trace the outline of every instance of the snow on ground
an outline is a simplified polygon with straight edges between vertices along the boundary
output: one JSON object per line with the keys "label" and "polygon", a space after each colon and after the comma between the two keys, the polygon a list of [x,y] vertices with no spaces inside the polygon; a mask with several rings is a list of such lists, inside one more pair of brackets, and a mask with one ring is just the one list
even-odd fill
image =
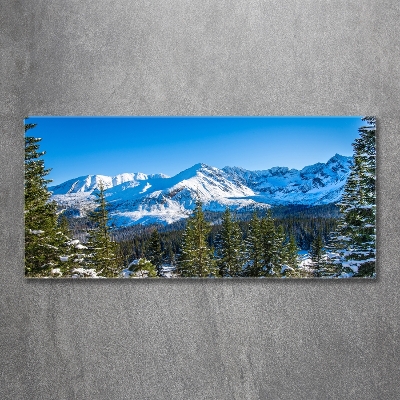
{"label": "snow on ground", "polygon": [[98,273],[95,269],[75,268],[72,271],[72,278],[105,278],[103,277],[98,275]]}
{"label": "snow on ground", "polygon": [[298,253],[300,261],[299,268],[306,272],[313,272],[314,270],[313,263],[310,256],[309,255],[307,250],[302,250],[298,252]]}
{"label": "snow on ground", "polygon": [[280,273],[283,274],[287,271],[294,271],[294,268],[291,267],[287,265],[282,265],[282,267]]}
{"label": "snow on ground", "polygon": [[[144,270],[136,271],[137,272],[134,271],[135,267],[139,264],[140,259],[135,259],[129,264],[127,268],[123,269],[121,273],[121,277],[124,278],[130,278],[137,279],[148,278],[148,271]],[[163,278],[172,278],[176,277],[175,270],[176,269],[174,266],[167,264],[163,264],[162,266],[162,270]]]}

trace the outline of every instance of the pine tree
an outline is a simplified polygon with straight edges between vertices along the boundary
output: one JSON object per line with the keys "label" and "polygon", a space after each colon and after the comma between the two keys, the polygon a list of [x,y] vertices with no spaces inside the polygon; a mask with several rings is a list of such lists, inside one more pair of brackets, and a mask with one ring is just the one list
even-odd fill
{"label": "pine tree", "polygon": [[161,244],[160,236],[157,230],[158,229],[154,229],[149,239],[147,254],[150,261],[156,268],[157,272],[157,276],[162,276],[162,270],[163,254]]}
{"label": "pine tree", "polygon": [[131,278],[135,277],[140,278],[154,278],[158,276],[156,266],[154,265],[148,260],[144,258],[140,258],[136,264],[133,264],[128,268],[134,273],[130,275]]}
{"label": "pine tree", "polygon": [[[64,238],[58,228],[57,223],[56,203],[50,201],[51,194],[47,188],[47,184],[52,181],[46,178],[51,169],[46,169],[42,157],[46,153],[43,151],[39,151],[39,143],[42,139],[29,136],[25,136],[25,182],[24,186],[25,196],[25,275],[29,277],[36,277],[51,276],[52,269],[59,266],[60,260],[59,247],[63,242]],[[25,132],[35,127],[37,124],[25,124]]]}
{"label": "pine tree", "polygon": [[89,215],[90,219],[94,225],[94,227],[89,234],[89,239],[86,245],[87,247],[87,257],[86,268],[93,268],[104,277],[117,277],[120,271],[122,261],[119,257],[118,244],[112,240],[110,233],[109,218],[106,199],[105,200],[104,186],[100,182],[98,190],[96,193],[97,198],[96,200],[97,206],[93,212]]}
{"label": "pine tree", "polygon": [[321,235],[318,235],[311,244],[311,248],[309,253],[315,270],[314,275],[318,277],[321,276],[322,271],[320,271],[322,267],[324,267],[326,263],[325,257],[326,253],[324,247],[324,243]]}
{"label": "pine tree", "polygon": [[245,276],[252,277],[258,277],[263,275],[263,249],[262,242],[261,223],[255,211],[249,224],[248,235],[245,241],[246,249],[246,266],[244,272]]}
{"label": "pine tree", "polygon": [[66,216],[62,213],[58,218],[58,224],[60,233],[64,236],[65,240],[60,247],[61,254],[60,259],[61,263],[60,265],[60,269],[62,276],[66,276],[70,275],[71,271],[74,266],[74,260],[76,256],[75,246],[71,242],[69,225]]}
{"label": "pine tree", "polygon": [[299,264],[299,258],[298,254],[299,248],[293,235],[290,235],[289,240],[285,246],[285,260],[284,260],[287,265],[293,268],[297,268]]}
{"label": "pine tree", "polygon": [[290,235],[288,242],[285,245],[283,251],[283,262],[288,268],[284,271],[284,275],[290,277],[300,277],[301,275],[299,268],[299,258],[298,254],[299,248],[293,235]]}
{"label": "pine tree", "polygon": [[274,245],[274,253],[273,264],[272,268],[274,273],[273,276],[278,277],[281,275],[281,269],[285,261],[285,247],[286,237],[283,226],[279,225],[275,230]]}
{"label": "pine tree", "polygon": [[277,260],[277,240],[275,227],[274,222],[272,218],[271,210],[268,210],[267,215],[261,219],[260,224],[260,237],[262,266],[262,273],[268,276],[273,275],[276,271],[274,270]]}
{"label": "pine tree", "polygon": [[376,240],[375,233],[376,205],[375,180],[376,156],[375,138],[376,130],[376,118],[368,116],[362,119],[368,124],[359,128],[360,137],[353,142],[353,163],[350,174],[346,183],[343,197],[339,205],[342,216],[337,229],[332,235],[332,246],[340,256],[342,264],[342,272],[357,271],[356,276],[375,276],[375,256],[376,252],[375,245]]}
{"label": "pine tree", "polygon": [[82,245],[79,240],[73,239],[69,225],[68,219],[63,212],[62,214],[59,215],[58,220],[59,233],[62,235],[63,241],[59,247],[60,253],[60,271],[62,276],[65,277],[71,276],[73,274],[73,270],[77,268],[81,268],[85,260],[84,250],[86,250],[86,246]]}
{"label": "pine tree", "polygon": [[229,208],[227,208],[224,213],[222,218],[221,231],[216,240],[217,242],[216,248],[217,258],[217,263],[220,276],[225,277],[225,276],[234,277],[241,276],[244,263],[244,249],[241,230],[237,222],[232,220],[232,217]]}
{"label": "pine tree", "polygon": [[207,238],[210,231],[210,224],[205,220],[203,211],[202,210],[202,204],[198,199],[194,210],[193,215],[188,218],[186,228],[183,235],[183,241],[178,270],[181,276],[186,277],[206,277],[215,274],[215,270],[211,250],[207,242]]}

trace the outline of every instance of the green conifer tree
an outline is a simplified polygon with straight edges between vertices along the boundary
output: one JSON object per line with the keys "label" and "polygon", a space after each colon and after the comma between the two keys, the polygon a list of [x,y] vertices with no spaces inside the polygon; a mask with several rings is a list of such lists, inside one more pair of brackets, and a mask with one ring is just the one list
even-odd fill
{"label": "green conifer tree", "polygon": [[268,210],[267,215],[261,219],[260,224],[260,240],[261,248],[262,270],[264,275],[269,276],[273,275],[277,271],[273,270],[276,265],[278,259],[277,248],[277,240],[275,227],[274,222],[272,218],[271,210]]}
{"label": "green conifer tree", "polygon": [[299,248],[293,235],[290,235],[288,242],[285,244],[283,252],[283,260],[284,264],[290,268],[285,271],[285,276],[292,277],[300,277],[301,275],[299,268],[299,258],[298,254]]}
{"label": "green conifer tree", "polygon": [[151,263],[150,261],[145,258],[140,258],[137,264],[133,264],[129,269],[134,273],[129,276],[132,278],[136,277],[137,278],[154,278],[158,276],[156,266]]}
{"label": "green conifer tree", "polygon": [[89,216],[95,227],[89,232],[89,239],[86,245],[87,247],[87,257],[86,268],[93,268],[100,274],[105,277],[117,277],[122,268],[122,261],[119,256],[118,244],[111,238],[109,223],[109,217],[103,184],[100,182],[98,190],[96,193],[97,198],[96,200],[97,206]]}
{"label": "green conifer tree", "polygon": [[259,218],[256,212],[254,212],[251,219],[249,224],[248,235],[245,241],[246,249],[246,264],[244,272],[245,276],[252,277],[258,277],[263,275],[263,249],[262,242],[261,223]]}
{"label": "green conifer tree", "polygon": [[[36,277],[51,276],[52,269],[59,266],[60,260],[60,252],[59,247],[63,242],[64,238],[58,228],[57,221],[57,203],[49,201],[52,194],[47,190],[47,184],[52,181],[46,178],[51,169],[46,169],[42,157],[46,153],[43,151],[39,151],[39,143],[42,139],[29,136],[25,136],[25,182],[24,186],[25,198],[25,275],[29,277]],[[35,127],[37,124],[25,124],[25,132]]]}
{"label": "green conifer tree", "polygon": [[277,277],[281,276],[281,271],[282,267],[285,262],[285,247],[286,237],[283,226],[281,225],[275,229],[274,248],[273,268],[274,274],[272,276]]}
{"label": "green conifer tree", "polygon": [[162,272],[163,252],[162,250],[160,236],[157,229],[154,229],[150,236],[148,245],[147,254],[148,258],[150,261],[155,267],[157,271],[157,276],[162,276]]}
{"label": "green conifer tree", "polygon": [[188,218],[186,228],[183,235],[183,240],[180,258],[179,260],[178,271],[182,277],[207,277],[216,273],[211,250],[209,247],[207,240],[208,235],[211,229],[210,224],[205,220],[202,208],[202,204],[198,199],[194,210],[193,215]]}
{"label": "green conifer tree", "polygon": [[75,246],[71,242],[70,236],[71,237],[68,221],[63,212],[58,218],[58,222],[59,230],[65,239],[60,248],[61,254],[60,259],[61,263],[60,264],[60,268],[62,276],[69,276],[74,265],[74,260],[76,256]]}
{"label": "green conifer tree", "polygon": [[325,255],[326,257],[326,252],[324,248],[324,243],[321,235],[319,233],[319,235],[315,237],[315,238],[311,244],[310,252],[309,253],[311,257],[315,271],[314,272],[314,276],[318,277],[322,275],[323,271],[320,270],[325,266],[326,262]]}
{"label": "green conifer tree", "polygon": [[342,267],[342,272],[357,271],[356,276],[366,276],[371,277],[375,275],[376,239],[375,233],[376,203],[375,181],[376,155],[375,137],[376,133],[376,118],[368,116],[362,119],[368,124],[359,128],[359,137],[353,142],[353,163],[350,174],[346,183],[343,197],[339,205],[342,216],[337,229],[332,235],[332,246],[341,259]]}
{"label": "green conifer tree", "polygon": [[245,259],[244,248],[241,229],[236,221],[233,221],[229,208],[226,208],[222,218],[221,231],[217,238],[217,244],[216,248],[217,258],[217,263],[220,276],[225,277],[234,277],[241,276]]}
{"label": "green conifer tree", "polygon": [[84,251],[86,250],[86,246],[82,245],[79,240],[73,239],[71,231],[69,225],[68,219],[65,215],[65,213],[61,213],[58,218],[58,225],[59,233],[62,237],[62,242],[59,247],[60,253],[60,271],[62,277],[70,277],[73,273],[74,268],[81,268],[84,263],[85,259]]}

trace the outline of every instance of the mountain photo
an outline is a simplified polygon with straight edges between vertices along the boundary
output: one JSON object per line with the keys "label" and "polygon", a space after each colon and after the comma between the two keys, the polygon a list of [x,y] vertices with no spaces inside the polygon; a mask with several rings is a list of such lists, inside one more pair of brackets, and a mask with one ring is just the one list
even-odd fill
{"label": "mountain photo", "polygon": [[25,120],[25,272],[27,277],[48,278],[287,278],[375,278],[375,141],[376,119],[369,117],[31,117]]}

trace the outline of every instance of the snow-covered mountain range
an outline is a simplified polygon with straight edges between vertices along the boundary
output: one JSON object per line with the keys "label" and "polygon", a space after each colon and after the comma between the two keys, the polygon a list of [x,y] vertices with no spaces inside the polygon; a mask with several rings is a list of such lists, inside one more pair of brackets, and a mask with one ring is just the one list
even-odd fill
{"label": "snow-covered mountain range", "polygon": [[124,226],[141,223],[156,223],[169,224],[189,216],[193,210],[197,197],[202,201],[206,210],[215,211],[223,211],[227,207],[233,210],[248,211],[257,208],[267,208],[271,205],[281,205],[296,204],[317,205],[337,202],[341,197],[346,180],[349,174],[352,157],[347,157],[337,154],[326,163],[318,163],[299,170],[277,167],[261,171],[250,171],[237,167],[227,167],[220,169],[203,164],[197,164],[171,177],[163,174],[125,173],[112,177],[100,175],[91,175],[79,177],[49,188],[53,192],[52,199],[59,204],[60,208],[67,209],[74,215],[81,216],[94,207],[95,193],[101,182],[106,189],[105,194],[110,206],[110,215],[116,226]]}

